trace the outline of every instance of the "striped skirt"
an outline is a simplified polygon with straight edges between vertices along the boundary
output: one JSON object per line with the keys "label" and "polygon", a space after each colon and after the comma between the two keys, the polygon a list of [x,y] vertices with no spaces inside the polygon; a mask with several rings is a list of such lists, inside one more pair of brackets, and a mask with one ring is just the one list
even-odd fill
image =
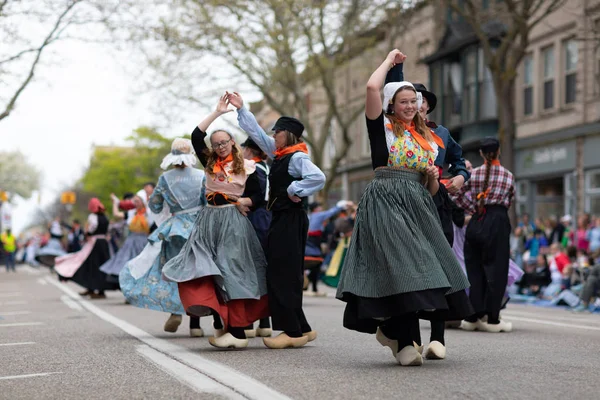
{"label": "striped skirt", "polygon": [[385,167],[376,169],[374,179],[368,186],[359,203],[354,230],[344,263],[336,297],[347,303],[344,318],[344,327],[367,333],[374,333],[381,319],[417,312],[421,319],[447,320],[460,319],[471,315],[473,311],[465,291],[469,287],[469,283],[443,233],[438,213],[431,195],[421,182],[422,176],[418,171]]}

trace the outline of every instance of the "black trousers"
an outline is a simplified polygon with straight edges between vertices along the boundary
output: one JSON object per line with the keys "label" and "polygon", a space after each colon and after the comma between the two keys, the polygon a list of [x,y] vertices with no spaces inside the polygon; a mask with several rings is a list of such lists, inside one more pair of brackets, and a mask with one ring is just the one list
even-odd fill
{"label": "black trousers", "polygon": [[267,242],[267,281],[270,311],[274,330],[281,330],[292,336],[298,337],[302,333],[308,332],[312,330],[306,319],[302,307],[303,286],[304,278],[304,259],[308,230],[308,218],[305,211],[301,209],[290,209],[281,211],[273,211]]}
{"label": "black trousers", "polygon": [[469,296],[476,314],[467,320],[473,320],[487,315],[489,323],[498,323],[499,316],[507,284],[510,247],[509,243],[511,228],[507,209],[502,206],[487,206],[484,212],[473,215],[466,232],[464,251],[466,269],[471,286]]}

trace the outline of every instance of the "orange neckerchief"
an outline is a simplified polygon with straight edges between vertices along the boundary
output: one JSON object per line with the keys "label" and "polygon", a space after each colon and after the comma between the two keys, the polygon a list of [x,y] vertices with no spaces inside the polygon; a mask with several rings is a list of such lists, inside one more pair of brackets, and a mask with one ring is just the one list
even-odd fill
{"label": "orange neckerchief", "polygon": [[492,159],[491,166],[501,166],[501,164],[499,160],[497,159],[493,160]]}
{"label": "orange neckerchief", "polygon": [[294,153],[298,151],[304,152],[304,153],[308,154],[308,149],[306,144],[304,143],[300,143],[295,145],[286,147],[281,149],[277,149],[275,152],[275,158],[279,158],[285,155]]}
{"label": "orange neckerchief", "polygon": [[226,175],[225,168],[226,164],[233,161],[233,156],[231,152],[225,159],[221,159],[219,156],[213,167],[213,175],[222,172]]}
{"label": "orange neckerchief", "polygon": [[252,161],[256,162],[254,163],[259,163],[263,161],[263,159],[257,156],[257,157],[252,158]]}
{"label": "orange neckerchief", "polygon": [[[409,131],[418,143],[423,150],[432,151],[433,149],[429,143],[421,134],[416,131],[414,122],[412,122],[408,125],[403,122],[404,130]],[[432,131],[431,132],[432,138],[440,148],[445,148],[443,140]],[[393,132],[393,127],[391,123],[385,126]]]}
{"label": "orange neckerchief", "polygon": [[146,212],[145,208],[141,208],[143,209],[138,210],[132,219],[129,225],[131,231],[134,232],[139,232],[137,233],[143,232],[148,233],[149,229],[148,222],[146,218]]}

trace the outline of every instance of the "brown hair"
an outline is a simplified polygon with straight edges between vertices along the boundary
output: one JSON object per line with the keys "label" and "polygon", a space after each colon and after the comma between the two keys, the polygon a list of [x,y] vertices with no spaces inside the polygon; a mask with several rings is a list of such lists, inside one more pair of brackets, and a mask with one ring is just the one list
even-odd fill
{"label": "brown hair", "polygon": [[[232,167],[232,173],[238,175],[245,174],[244,162],[244,158],[241,149],[238,145],[234,140],[233,136],[228,132],[224,130],[219,130],[212,133],[219,132],[223,132],[227,134],[233,142],[232,149],[233,162]],[[207,157],[207,164],[204,171],[210,175],[214,175],[213,169],[219,157],[216,152],[212,149],[208,149],[204,150]]]}
{"label": "brown hair", "polygon": [[492,165],[492,161],[496,160],[498,157],[499,151],[487,153],[483,153],[484,161],[485,168],[486,168],[482,191],[477,196],[477,203],[478,211],[481,212],[485,205],[485,200],[487,196],[487,190],[488,192],[490,174]]}
{"label": "brown hair", "polygon": [[263,151],[262,150],[249,147],[246,147],[252,154],[255,157],[257,157],[261,159],[261,160],[265,160],[268,158],[267,154]]}
{"label": "brown hair", "polygon": [[[392,130],[396,137],[400,137],[404,135],[405,125],[399,118],[394,115],[393,106],[396,97],[398,93],[404,90],[410,90],[417,94],[416,90],[410,86],[403,86],[398,89],[392,98],[392,103],[387,106],[386,115],[392,124]],[[413,118],[412,122],[414,122],[416,131],[423,136],[423,138],[429,142],[431,142],[434,140],[431,131],[418,111]]]}
{"label": "brown hair", "polygon": [[301,143],[303,143],[303,140],[292,133],[286,130],[287,131],[284,131],[286,135],[286,147],[295,145]]}

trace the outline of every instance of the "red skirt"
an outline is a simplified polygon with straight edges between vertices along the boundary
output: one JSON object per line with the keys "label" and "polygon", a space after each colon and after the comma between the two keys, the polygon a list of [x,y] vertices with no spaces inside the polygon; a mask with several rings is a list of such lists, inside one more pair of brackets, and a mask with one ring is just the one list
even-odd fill
{"label": "red skirt", "polygon": [[212,277],[204,277],[197,279],[185,282],[178,283],[179,294],[184,308],[188,314],[192,315],[203,316],[207,315],[207,308],[217,312],[223,321],[225,327],[229,326],[243,328],[249,326],[259,319],[269,317],[268,296],[266,295],[258,299],[240,299],[223,302],[218,295]]}

